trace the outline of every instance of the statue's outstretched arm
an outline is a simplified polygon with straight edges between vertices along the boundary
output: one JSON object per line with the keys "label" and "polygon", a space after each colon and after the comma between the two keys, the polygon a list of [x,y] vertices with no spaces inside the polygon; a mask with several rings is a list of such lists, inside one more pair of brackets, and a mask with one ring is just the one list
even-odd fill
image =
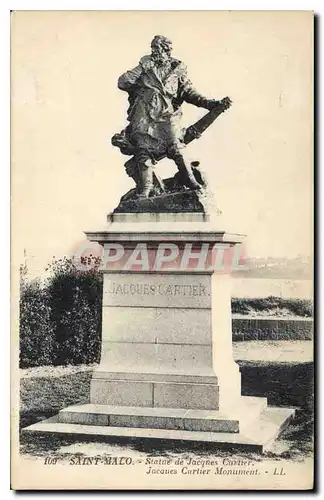
{"label": "statue's outstretched arm", "polygon": [[210,110],[214,108],[218,103],[218,101],[214,99],[209,99],[203,96],[199,93],[193,88],[192,89],[184,94],[184,101],[190,104]]}
{"label": "statue's outstretched arm", "polygon": [[142,73],[142,68],[140,64],[133,69],[126,72],[119,77],[118,82],[118,87],[120,90],[127,91],[131,91],[134,86],[141,75]]}
{"label": "statue's outstretched arm", "polygon": [[184,69],[182,77],[180,80],[180,96],[181,100],[190,104],[210,110],[219,105],[219,101],[214,99],[209,99],[203,96],[198,92],[196,90],[193,85],[191,81],[188,77]]}

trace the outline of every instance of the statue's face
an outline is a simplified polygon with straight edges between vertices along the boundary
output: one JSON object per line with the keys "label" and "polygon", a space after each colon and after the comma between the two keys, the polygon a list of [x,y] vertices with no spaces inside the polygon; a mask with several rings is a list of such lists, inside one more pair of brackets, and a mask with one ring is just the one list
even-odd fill
{"label": "statue's face", "polygon": [[151,56],[157,65],[163,65],[167,63],[170,59],[171,55],[171,51],[170,50],[166,50],[159,44],[157,43],[152,46],[152,49]]}

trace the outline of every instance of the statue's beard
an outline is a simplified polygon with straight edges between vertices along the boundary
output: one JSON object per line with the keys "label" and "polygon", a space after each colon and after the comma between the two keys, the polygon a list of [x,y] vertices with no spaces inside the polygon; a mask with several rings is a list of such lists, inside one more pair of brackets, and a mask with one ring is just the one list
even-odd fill
{"label": "statue's beard", "polygon": [[169,68],[169,67],[171,63],[171,59],[170,54],[169,54],[165,52],[153,52],[151,57],[157,67],[160,67]]}

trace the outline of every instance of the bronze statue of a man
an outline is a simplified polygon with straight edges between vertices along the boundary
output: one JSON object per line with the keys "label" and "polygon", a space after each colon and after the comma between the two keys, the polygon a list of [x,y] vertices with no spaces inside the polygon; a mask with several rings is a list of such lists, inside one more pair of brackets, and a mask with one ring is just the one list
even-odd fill
{"label": "bronze statue of a man", "polygon": [[194,177],[191,166],[186,163],[181,151],[184,146],[184,140],[185,129],[180,126],[181,112],[181,104],[185,102],[210,110],[218,106],[223,102],[201,96],[194,88],[188,77],[185,64],[171,56],[172,42],[164,36],[155,36],[151,43],[151,54],[143,57],[135,68],[121,75],[118,81],[118,88],[129,93],[128,125],[125,130],[113,137],[112,143],[120,148],[124,154],[131,154],[135,156],[125,164],[127,173],[136,181],[138,197],[149,197],[153,186],[153,165],[159,159],[166,156],[174,161],[178,169],[182,184],[192,189],[199,189],[201,186]]}

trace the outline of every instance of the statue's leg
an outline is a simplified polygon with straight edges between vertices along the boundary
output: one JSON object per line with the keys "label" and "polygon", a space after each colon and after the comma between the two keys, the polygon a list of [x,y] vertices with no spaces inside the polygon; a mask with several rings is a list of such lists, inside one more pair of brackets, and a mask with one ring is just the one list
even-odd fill
{"label": "statue's leg", "polygon": [[145,198],[149,197],[150,194],[153,188],[153,168],[150,157],[148,153],[142,150],[141,150],[136,153],[135,157],[137,164],[139,177],[137,187],[137,193],[139,197]]}
{"label": "statue's leg", "polygon": [[179,171],[183,185],[184,185],[192,189],[201,189],[201,185],[197,182],[193,174],[192,170],[191,165],[186,163],[177,144],[175,144],[169,147],[167,156],[175,162]]}

